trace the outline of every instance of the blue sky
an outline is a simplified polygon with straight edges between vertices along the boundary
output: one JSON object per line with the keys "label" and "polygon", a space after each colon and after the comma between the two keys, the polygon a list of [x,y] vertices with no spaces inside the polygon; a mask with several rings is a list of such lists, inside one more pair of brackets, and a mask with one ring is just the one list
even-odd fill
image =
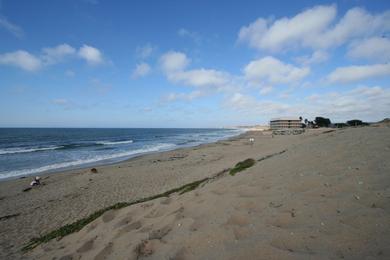
{"label": "blue sky", "polygon": [[372,121],[390,117],[390,5],[388,1],[233,1],[113,1],[95,0],[51,1],[13,1],[1,0],[0,5],[0,127],[216,127],[267,123],[270,118],[282,116],[302,116],[309,119],[319,116],[330,117],[332,121],[344,121],[354,118]]}

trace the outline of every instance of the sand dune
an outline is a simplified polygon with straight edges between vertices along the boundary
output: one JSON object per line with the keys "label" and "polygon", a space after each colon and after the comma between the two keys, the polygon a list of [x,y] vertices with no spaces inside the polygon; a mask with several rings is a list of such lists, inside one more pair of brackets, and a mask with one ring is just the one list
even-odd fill
{"label": "sand dune", "polygon": [[[257,136],[254,148],[244,144],[244,140],[233,141],[227,145],[217,144],[220,153],[212,154],[216,161],[221,161],[217,155],[226,156],[226,151],[237,145],[242,153],[228,164],[224,161],[224,167],[230,167],[239,160],[250,158],[258,160],[254,166],[233,176],[226,173],[194,190],[181,195],[177,194],[117,210],[109,211],[79,231],[56,241],[40,245],[24,257],[39,259],[256,259],[390,259],[390,132],[388,127],[366,127],[341,130],[324,133],[317,131],[298,136],[280,136],[273,138]],[[206,172],[207,165],[195,160],[187,160],[180,170],[186,171],[185,165],[196,165]],[[266,144],[273,143],[273,149],[265,149]],[[274,156],[266,156],[280,152]],[[192,152],[186,152],[188,157]]]}

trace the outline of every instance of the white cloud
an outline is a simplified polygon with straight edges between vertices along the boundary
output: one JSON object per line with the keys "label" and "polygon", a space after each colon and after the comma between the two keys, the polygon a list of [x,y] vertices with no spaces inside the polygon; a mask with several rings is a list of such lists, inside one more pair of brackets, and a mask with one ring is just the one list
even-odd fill
{"label": "white cloud", "polygon": [[214,87],[217,89],[222,87],[230,83],[230,76],[228,73],[212,69],[206,69],[202,68],[198,69],[186,70],[186,68],[189,64],[190,60],[184,53],[171,51],[161,56],[160,63],[163,70],[169,80],[175,83],[179,83],[190,86],[197,87]]}
{"label": "white cloud", "polygon": [[0,16],[0,28],[3,28],[15,36],[19,38],[21,38],[22,37],[24,33],[22,28],[12,23],[5,18],[6,17]]}
{"label": "white cloud", "polygon": [[332,83],[344,83],[355,82],[361,80],[363,80],[374,77],[386,76],[390,75],[390,64],[376,64],[372,65],[367,65],[355,66],[341,67],[337,68],[327,76],[327,80]]}
{"label": "white cloud", "polygon": [[54,47],[47,47],[43,48],[40,55],[34,55],[24,50],[20,50],[8,53],[0,54],[0,64],[6,65],[10,65],[15,66],[28,71],[36,71],[45,66],[47,66],[62,62],[69,57],[77,57],[76,54],[81,58],[86,60],[88,64],[94,65],[99,64],[104,62],[101,52],[97,49],[91,46],[85,45],[80,48],[78,52],[76,52],[76,49],[68,44],[64,43]]}
{"label": "white cloud", "polygon": [[87,61],[88,64],[93,65],[98,65],[103,63],[104,62],[102,52],[101,54],[100,50],[94,47],[85,44],[79,49],[78,54],[79,56]]}
{"label": "white cloud", "polygon": [[261,96],[262,95],[266,95],[272,92],[274,88],[271,86],[263,86],[265,87],[261,87],[259,92]]}
{"label": "white cloud", "polygon": [[225,106],[231,109],[236,110],[242,113],[253,116],[258,116],[259,118],[263,117],[269,118],[274,117],[277,115],[283,114],[288,111],[289,105],[268,100],[258,100],[253,97],[249,95],[245,95],[241,93],[237,92],[230,96],[225,102]]}
{"label": "white cloud", "polygon": [[186,85],[197,87],[218,86],[225,85],[228,81],[228,76],[226,73],[219,71],[210,69],[206,69],[200,68],[202,69],[197,69],[185,71],[180,71],[168,74],[168,78],[172,81],[182,83]]}
{"label": "white cloud", "polygon": [[196,32],[187,30],[187,29],[182,28],[178,31],[178,35],[182,37],[187,37],[193,40],[196,44],[200,44],[202,39],[201,39],[200,35]]}
{"label": "white cloud", "polygon": [[260,18],[248,26],[245,26],[240,29],[239,36],[239,40],[248,42],[251,47],[270,50],[277,51],[292,44],[305,44],[305,39],[327,28],[336,15],[336,7],[332,5],[333,6],[317,6],[298,14],[292,18],[285,17],[273,22]]}
{"label": "white cloud", "polygon": [[343,44],[350,39],[358,37],[365,37],[370,35],[379,34],[386,32],[390,30],[390,25],[389,21],[390,17],[390,11],[386,11],[380,14],[371,14],[362,8],[353,8],[348,10],[342,19],[332,28],[330,28],[321,35],[320,31],[318,37],[310,40],[312,41],[311,45],[314,46],[326,48]]}
{"label": "white cloud", "polygon": [[291,18],[285,17],[274,21],[261,18],[247,26],[241,28],[238,37],[239,41],[248,43],[250,47],[272,51],[278,51],[286,49],[301,47],[309,47],[314,49],[323,48],[327,48],[341,45],[351,39],[358,37],[365,37],[376,34],[386,32],[390,30],[390,10],[379,14],[372,14],[361,8],[351,8],[337,23],[333,25],[337,12],[336,5],[328,6],[316,6],[302,12]]}
{"label": "white cloud", "polygon": [[67,44],[61,44],[57,46],[50,48],[43,48],[42,53],[43,53],[42,58],[43,63],[48,64],[53,64],[58,63],[64,60],[67,56],[73,55],[77,52],[76,51],[73,47]]}
{"label": "white cloud", "polygon": [[4,54],[0,54],[0,64],[9,65],[15,66],[28,71],[34,71],[38,70],[42,67],[42,63],[40,59],[24,50],[18,50],[18,51],[6,53]]}
{"label": "white cloud", "polygon": [[351,45],[347,53],[349,57],[356,58],[360,58],[376,60],[383,61],[390,61],[390,41],[388,38],[378,37],[373,37],[351,44]]}
{"label": "white cloud", "polygon": [[318,51],[314,51],[311,56],[303,56],[297,57],[296,61],[304,65],[308,65],[317,63],[321,63],[328,60],[329,56],[328,53],[322,50],[316,50]]}
{"label": "white cloud", "polygon": [[293,84],[299,81],[305,77],[310,73],[310,68],[306,67],[299,68],[294,66],[290,64],[283,63],[283,62],[271,56],[269,56],[250,62],[244,69],[244,73],[247,80],[252,82],[254,84],[262,83],[271,84],[281,84],[279,83]]}
{"label": "white cloud", "polygon": [[289,115],[297,115],[305,118],[312,119],[317,116],[322,116],[329,117],[334,122],[344,122],[347,120],[356,118],[367,121],[373,121],[382,119],[389,116],[390,106],[390,90],[379,86],[371,87],[361,86],[348,91],[313,94],[306,97],[306,102],[299,102],[293,103],[289,102],[283,103],[267,100],[259,100],[251,96],[240,93],[236,93],[228,97],[224,106],[243,114],[249,118],[256,118],[268,121],[270,118]]}
{"label": "white cloud", "polygon": [[349,91],[324,94],[318,95],[314,98],[309,99],[309,103],[304,106],[296,109],[299,111],[307,113],[312,117],[319,115],[330,117],[333,122],[344,121],[355,118],[370,121],[379,120],[389,116],[390,106],[390,90],[376,86],[374,87],[358,87]]}
{"label": "white cloud", "polygon": [[143,46],[138,46],[136,49],[136,56],[141,59],[145,59],[151,56],[154,51],[155,51],[156,47],[153,46],[149,43]]}
{"label": "white cloud", "polygon": [[227,101],[227,104],[228,106],[234,108],[232,109],[245,110],[252,108],[256,104],[256,100],[251,96],[246,95],[236,92],[238,93],[234,93]]}
{"label": "white cloud", "polygon": [[226,72],[213,69],[207,69],[203,68],[195,69],[187,69],[191,61],[184,53],[172,51],[169,51],[161,56],[160,63],[161,68],[168,80],[176,84],[183,84],[183,85],[196,88],[197,89],[189,93],[172,93],[167,96],[163,97],[163,100],[170,102],[181,100],[188,101],[201,97],[207,96],[213,93],[220,92],[226,93],[241,87],[235,82],[235,78]]}
{"label": "white cloud", "polygon": [[147,63],[143,62],[144,63],[137,64],[135,69],[133,70],[132,74],[132,78],[137,78],[145,76],[151,71],[151,69],[149,65]]}
{"label": "white cloud", "polygon": [[172,102],[181,100],[182,101],[193,101],[191,100],[207,95],[204,92],[196,90],[189,93],[171,93],[164,97],[163,96],[163,101],[166,102]]}
{"label": "white cloud", "polygon": [[169,51],[161,56],[160,61],[161,66],[164,72],[169,73],[180,71],[184,70],[188,65],[190,61],[184,53],[172,51]]}

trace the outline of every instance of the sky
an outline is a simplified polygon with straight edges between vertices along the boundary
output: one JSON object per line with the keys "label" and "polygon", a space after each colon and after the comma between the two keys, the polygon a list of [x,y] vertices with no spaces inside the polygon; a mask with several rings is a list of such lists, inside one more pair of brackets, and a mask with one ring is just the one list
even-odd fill
{"label": "sky", "polygon": [[390,116],[390,2],[376,0],[360,1],[346,0],[337,2],[333,1],[154,1],[54,0],[38,1],[0,0],[0,127],[221,127],[243,125],[266,124],[271,118],[287,116],[303,117],[312,120],[317,116],[329,117],[332,122],[343,122],[355,118],[371,122]]}

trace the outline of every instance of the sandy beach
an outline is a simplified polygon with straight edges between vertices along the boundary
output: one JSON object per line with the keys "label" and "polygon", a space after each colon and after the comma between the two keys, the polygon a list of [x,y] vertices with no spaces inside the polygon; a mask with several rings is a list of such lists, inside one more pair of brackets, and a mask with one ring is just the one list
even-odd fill
{"label": "sandy beach", "polygon": [[[270,132],[250,132],[230,140],[155,154],[146,155],[116,164],[97,167],[98,173],[93,173],[88,169],[70,171],[42,176],[43,185],[23,193],[32,178],[5,181],[0,183],[1,231],[1,259],[250,259],[388,259],[390,255],[390,128],[384,125],[373,127],[338,129],[312,129],[301,135],[279,136],[271,137]],[[194,190],[181,194],[175,193],[171,195],[120,209],[108,211],[79,231],[63,238],[38,245],[35,249],[22,253],[21,248],[33,238],[85,217],[100,209],[121,202],[130,202],[160,193],[200,179],[217,176],[203,183]],[[254,159],[256,163],[251,167],[232,176],[227,169],[248,158]],[[248,141],[249,136],[256,140],[252,146]]]}

